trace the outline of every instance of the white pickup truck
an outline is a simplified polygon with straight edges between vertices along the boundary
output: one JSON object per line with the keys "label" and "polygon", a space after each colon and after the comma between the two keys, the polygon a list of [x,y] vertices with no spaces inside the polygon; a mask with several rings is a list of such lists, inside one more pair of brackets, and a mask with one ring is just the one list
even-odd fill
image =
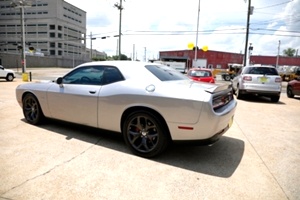
{"label": "white pickup truck", "polygon": [[1,64],[0,66],[0,79],[6,79],[8,81],[13,81],[13,80],[15,77],[15,73],[14,71],[9,69],[5,69]]}

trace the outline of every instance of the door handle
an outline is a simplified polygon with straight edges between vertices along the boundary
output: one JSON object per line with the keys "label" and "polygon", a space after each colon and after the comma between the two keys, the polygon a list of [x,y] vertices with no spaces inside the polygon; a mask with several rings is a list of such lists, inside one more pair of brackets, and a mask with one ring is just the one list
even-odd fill
{"label": "door handle", "polygon": [[97,92],[95,91],[89,91],[90,94],[95,94]]}

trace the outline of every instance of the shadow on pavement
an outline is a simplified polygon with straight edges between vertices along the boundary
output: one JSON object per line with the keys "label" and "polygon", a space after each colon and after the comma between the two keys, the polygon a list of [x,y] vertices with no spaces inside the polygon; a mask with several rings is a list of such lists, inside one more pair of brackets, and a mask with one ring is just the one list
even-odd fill
{"label": "shadow on pavement", "polygon": [[280,101],[280,100],[279,98],[279,102],[275,103],[270,100],[270,98],[262,96],[251,95],[247,95],[242,99],[240,100],[245,101],[253,103],[264,103],[268,104],[281,105],[285,105],[285,103]]}
{"label": "shadow on pavement", "polygon": [[[161,155],[157,157],[149,159],[150,160],[180,168],[196,172],[214,176],[226,178],[231,176],[237,168],[244,154],[244,141],[237,139],[223,136],[218,142],[211,146],[202,146],[172,145]],[[103,130],[65,122],[50,119],[44,124],[39,126],[39,127],[55,133],[65,135],[67,140],[76,139],[93,144],[125,153],[133,155],[127,146],[126,146],[120,133]],[[24,118],[22,121],[26,122]]]}

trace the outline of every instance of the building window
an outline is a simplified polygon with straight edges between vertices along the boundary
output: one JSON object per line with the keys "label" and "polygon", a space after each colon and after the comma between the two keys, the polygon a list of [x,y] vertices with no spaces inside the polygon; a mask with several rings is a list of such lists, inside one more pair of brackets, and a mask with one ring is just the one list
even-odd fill
{"label": "building window", "polygon": [[62,34],[60,33],[58,33],[58,38],[62,38]]}
{"label": "building window", "polygon": [[55,50],[50,50],[50,55],[55,55]]}
{"label": "building window", "polygon": [[217,64],[216,67],[217,69],[221,69],[223,67],[219,64]]}
{"label": "building window", "polygon": [[60,49],[58,52],[58,55],[62,55],[62,51]]}
{"label": "building window", "polygon": [[51,36],[49,37],[54,38],[55,37],[55,33],[52,32],[48,34]]}
{"label": "building window", "polygon": [[55,42],[51,42],[50,45],[50,47],[55,48]]}
{"label": "building window", "polygon": [[49,25],[50,30],[55,30],[55,25]]}
{"label": "building window", "polygon": [[58,30],[62,31],[60,30],[62,30],[62,26],[58,26]]}
{"label": "building window", "polygon": [[58,48],[62,48],[62,43],[58,43]]}

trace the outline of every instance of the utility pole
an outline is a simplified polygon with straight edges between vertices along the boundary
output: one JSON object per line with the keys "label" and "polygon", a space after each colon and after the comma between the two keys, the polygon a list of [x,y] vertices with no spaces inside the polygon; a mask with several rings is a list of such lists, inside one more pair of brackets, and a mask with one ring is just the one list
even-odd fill
{"label": "utility pole", "polygon": [[197,61],[197,57],[198,43],[198,37],[199,23],[200,9],[200,0],[199,0],[198,5],[198,9],[197,24],[196,39],[195,50],[195,54],[194,58],[195,66]]}
{"label": "utility pole", "polygon": [[114,8],[115,7],[120,11],[119,18],[119,43],[118,47],[119,51],[118,52],[119,60],[121,60],[121,33],[122,35],[121,30],[122,25],[121,27],[122,19],[122,10],[124,9],[122,5],[122,1],[124,0],[120,0],[120,3],[119,4],[117,3],[114,4]]}
{"label": "utility pole", "polygon": [[93,57],[93,53],[92,44],[92,40],[93,40],[97,39],[92,37],[92,32],[90,32],[90,58],[92,61]]}
{"label": "utility pole", "polygon": [[132,55],[132,60],[135,61],[135,44],[133,44],[133,55],[132,53],[133,57]]}
{"label": "utility pole", "polygon": [[278,68],[279,59],[280,51],[280,46],[281,42],[279,39],[278,46],[278,52],[276,62],[276,68]]}
{"label": "utility pole", "polygon": [[[243,63],[245,67],[246,65],[247,59],[247,55],[248,43],[249,31],[250,15],[252,15],[253,11],[253,6],[251,9],[251,0],[248,0],[249,1],[248,4],[247,20],[246,31],[246,37],[245,46],[244,55],[244,59]],[[247,0],[245,1],[246,2]]]}

